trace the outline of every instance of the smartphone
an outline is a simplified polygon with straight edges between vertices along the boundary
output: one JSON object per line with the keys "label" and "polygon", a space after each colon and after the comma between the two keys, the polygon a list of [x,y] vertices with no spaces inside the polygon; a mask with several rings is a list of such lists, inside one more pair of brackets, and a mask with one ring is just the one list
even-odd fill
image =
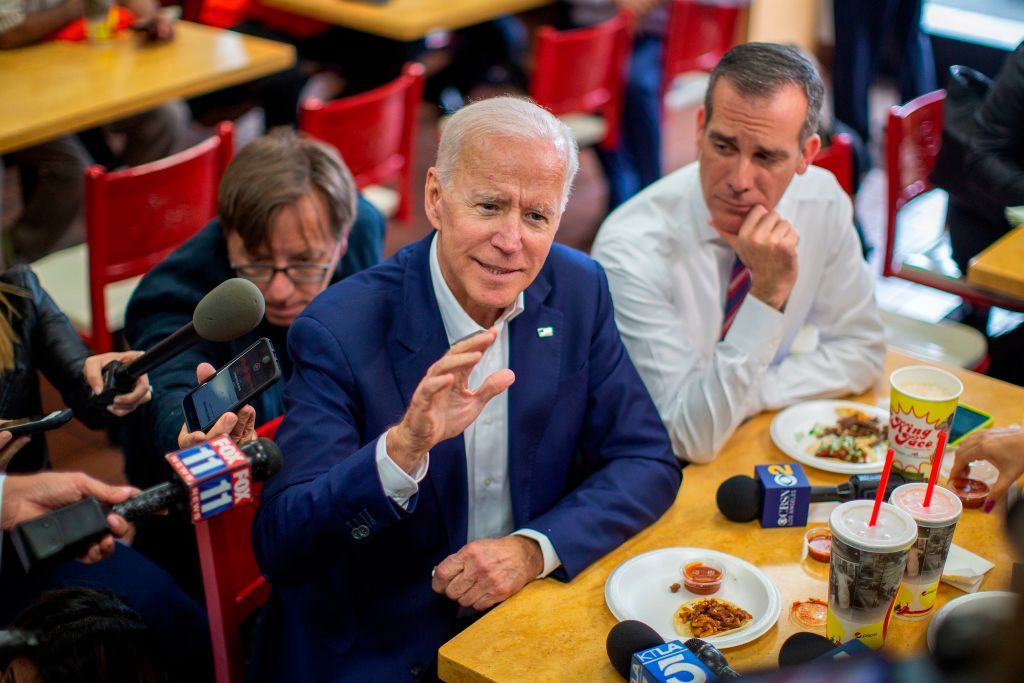
{"label": "smartphone", "polygon": [[73,416],[73,412],[70,408],[54,411],[47,415],[42,415],[31,417],[16,419],[0,423],[0,431],[10,431],[14,438],[54,429],[70,421]]}
{"label": "smartphone", "polygon": [[993,421],[992,416],[974,408],[960,404],[955,411],[948,439],[949,446],[955,445],[969,434],[975,431],[989,427]]}
{"label": "smartphone", "polygon": [[188,432],[202,431],[207,432],[224,413],[236,411],[256,397],[280,378],[281,370],[272,344],[268,338],[261,338],[222,368],[211,378],[191,391],[181,402]]}

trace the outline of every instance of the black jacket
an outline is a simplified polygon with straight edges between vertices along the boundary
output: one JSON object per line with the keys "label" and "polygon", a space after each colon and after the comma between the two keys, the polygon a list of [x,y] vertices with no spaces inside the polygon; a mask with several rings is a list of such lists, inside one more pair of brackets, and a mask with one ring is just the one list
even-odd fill
{"label": "black jacket", "polygon": [[[37,372],[41,372],[60,393],[67,406],[73,409],[76,417],[94,429],[116,418],[104,409],[89,407],[91,390],[84,378],[83,369],[84,361],[91,353],[66,317],[42,288],[35,274],[26,266],[18,266],[0,275],[0,281],[24,290],[24,295],[6,293],[15,313],[2,312],[10,321],[17,340],[14,351],[14,369],[0,376],[0,418],[9,419],[34,416],[42,413],[39,378]],[[7,467],[8,472],[31,472],[44,468],[48,463],[45,436],[37,435],[18,452]]]}

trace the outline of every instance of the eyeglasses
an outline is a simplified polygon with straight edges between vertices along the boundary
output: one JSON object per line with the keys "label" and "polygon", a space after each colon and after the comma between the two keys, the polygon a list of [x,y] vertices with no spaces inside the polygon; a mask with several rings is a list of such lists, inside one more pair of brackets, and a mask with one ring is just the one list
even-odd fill
{"label": "eyeglasses", "polygon": [[231,266],[239,276],[259,284],[265,284],[271,282],[278,272],[283,272],[294,284],[309,284],[322,282],[331,265],[330,263],[321,265],[317,264],[288,264],[282,267],[277,267],[272,264],[238,264],[232,263]]}

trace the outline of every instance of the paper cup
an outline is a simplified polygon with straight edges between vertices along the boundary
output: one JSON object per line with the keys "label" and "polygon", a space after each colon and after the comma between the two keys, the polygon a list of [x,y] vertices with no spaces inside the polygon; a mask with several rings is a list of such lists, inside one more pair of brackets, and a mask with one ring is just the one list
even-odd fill
{"label": "paper cup", "polygon": [[907,481],[924,481],[928,479],[931,459],[937,447],[938,433],[943,430],[948,436],[954,412],[963,389],[962,383],[953,375],[941,369],[927,366],[911,366],[896,370],[890,376],[891,397],[890,404],[889,444],[894,451],[893,470],[902,474]]}

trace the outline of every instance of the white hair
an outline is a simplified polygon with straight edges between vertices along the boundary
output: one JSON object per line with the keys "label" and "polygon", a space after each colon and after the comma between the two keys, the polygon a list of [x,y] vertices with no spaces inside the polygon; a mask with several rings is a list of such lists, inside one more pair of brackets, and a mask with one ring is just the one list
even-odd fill
{"label": "white hair", "polygon": [[526,97],[501,96],[477,101],[462,108],[452,115],[444,127],[439,145],[435,167],[438,179],[443,188],[449,188],[458,165],[458,161],[466,141],[488,136],[511,138],[526,141],[548,140],[565,159],[565,175],[562,202],[560,210],[564,211],[572,189],[572,184],[579,167],[577,142],[569,129],[561,120]]}

